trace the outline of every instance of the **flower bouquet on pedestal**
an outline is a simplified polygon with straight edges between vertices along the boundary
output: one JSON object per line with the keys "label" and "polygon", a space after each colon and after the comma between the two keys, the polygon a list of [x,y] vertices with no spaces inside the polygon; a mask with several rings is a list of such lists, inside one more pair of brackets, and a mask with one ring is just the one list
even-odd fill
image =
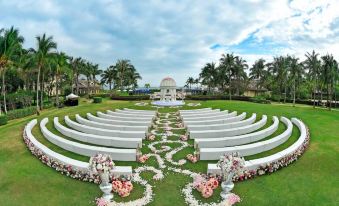
{"label": "flower bouquet on pedestal", "polygon": [[103,192],[103,198],[107,200],[108,201],[112,199],[113,198],[113,194],[111,193],[112,189],[112,184],[109,183],[109,179],[111,171],[113,170],[115,165],[112,159],[109,155],[103,154],[98,154],[90,158],[89,166],[90,170],[94,173],[97,173],[99,176],[101,181],[100,188]]}
{"label": "flower bouquet on pedestal", "polygon": [[239,153],[234,153],[230,154],[226,154],[220,157],[219,162],[218,160],[217,166],[221,169],[222,181],[223,181],[221,185],[223,191],[220,194],[222,198],[227,199],[230,192],[234,187],[233,178],[234,174],[242,172],[245,164],[245,160],[241,157],[240,158]]}

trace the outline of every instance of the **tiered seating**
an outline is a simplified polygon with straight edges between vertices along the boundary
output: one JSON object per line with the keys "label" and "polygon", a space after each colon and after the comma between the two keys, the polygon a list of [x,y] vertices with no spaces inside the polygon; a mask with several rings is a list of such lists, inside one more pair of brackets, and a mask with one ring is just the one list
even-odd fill
{"label": "tiered seating", "polygon": [[243,112],[243,113],[237,116],[231,117],[227,117],[219,119],[209,120],[202,121],[186,120],[184,123],[185,126],[191,125],[189,126],[200,125],[207,125],[222,124],[234,122],[240,121],[246,118],[246,112]]}
{"label": "tiered seating", "polygon": [[[296,125],[300,132],[300,135],[297,141],[287,148],[279,152],[269,156],[252,160],[246,161],[245,164],[245,168],[248,170],[255,170],[259,168],[260,166],[270,164],[268,163],[276,162],[282,159],[295,153],[298,149],[302,147],[307,137],[307,130],[305,125],[303,122],[296,118],[292,118],[292,122]],[[220,174],[220,168],[218,168],[216,164],[208,164],[208,171],[206,171],[210,174]]]}
{"label": "tiered seating", "polygon": [[[30,143],[34,145],[35,149],[39,150],[46,156],[50,159],[52,159],[66,165],[68,165],[77,170],[82,171],[86,173],[89,173],[89,163],[87,162],[79,161],[65,156],[55,152],[39,142],[33,135],[32,132],[33,127],[37,124],[37,120],[35,119],[29,122],[26,126],[24,130],[24,132]],[[128,166],[116,166],[112,173],[115,175],[132,175],[132,167]]]}
{"label": "tiered seating", "polygon": [[[113,160],[120,161],[136,161],[138,150],[142,145],[142,141],[145,137],[152,120],[157,115],[155,111],[119,110],[108,114],[104,114],[106,118],[101,118],[87,113],[88,119],[84,118],[77,114],[75,117],[76,121],[71,120],[68,116],[65,116],[65,122],[66,126],[60,123],[58,117],[54,118],[53,125],[62,135],[55,134],[50,130],[46,126],[48,122],[48,118],[44,118],[40,123],[40,129],[44,137],[53,144],[65,150],[81,155],[90,157],[98,153],[109,154]],[[69,165],[73,168],[81,171],[88,172],[88,163],[75,160],[57,153],[48,148],[37,141],[32,134],[31,129],[37,124],[37,120],[34,120],[25,127],[25,132],[35,147],[45,153],[47,157],[51,158],[64,164]],[[121,174],[128,175],[132,174],[132,167],[116,167],[114,174]]]}

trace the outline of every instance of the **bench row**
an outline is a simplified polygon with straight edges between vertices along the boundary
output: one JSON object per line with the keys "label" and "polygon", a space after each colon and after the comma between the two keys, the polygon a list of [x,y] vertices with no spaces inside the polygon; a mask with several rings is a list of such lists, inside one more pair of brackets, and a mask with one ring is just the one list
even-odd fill
{"label": "bench row", "polygon": [[[32,132],[33,127],[37,124],[37,120],[35,119],[29,122],[26,126],[24,130],[24,138],[27,138],[29,141],[34,147],[34,149],[38,149],[41,153],[50,159],[52,159],[67,166],[71,166],[72,168],[73,169],[84,172],[89,174],[90,173],[89,168],[89,163],[87,162],[79,161],[65,156],[55,152],[39,142],[33,135]],[[128,166],[116,166],[112,173],[117,176],[122,175],[132,175],[132,167]]]}

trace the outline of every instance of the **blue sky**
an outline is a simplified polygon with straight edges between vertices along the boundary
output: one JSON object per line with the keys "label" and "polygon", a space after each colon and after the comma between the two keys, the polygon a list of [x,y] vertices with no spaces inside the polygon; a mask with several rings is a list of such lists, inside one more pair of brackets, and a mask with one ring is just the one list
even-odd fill
{"label": "blue sky", "polygon": [[144,79],[138,84],[150,83],[154,86],[158,85],[163,77],[170,76],[176,79],[178,85],[182,85],[189,76],[198,77],[200,70],[206,62],[217,61],[222,53],[231,52],[244,57],[250,66],[257,58],[264,58],[270,61],[273,56],[288,54],[294,55],[303,59],[304,53],[314,49],[322,54],[333,53],[338,60],[339,54],[339,2],[334,0],[311,1],[305,0],[278,0],[210,1],[201,0],[181,1],[132,1],[100,0],[96,1],[56,0],[4,0],[0,0],[0,28],[7,28],[13,25],[19,29],[25,40],[25,47],[35,47],[35,36],[45,33],[54,37],[58,43],[58,50],[64,51],[73,56],[80,56],[100,65],[104,70],[118,59],[125,58],[130,59]]}

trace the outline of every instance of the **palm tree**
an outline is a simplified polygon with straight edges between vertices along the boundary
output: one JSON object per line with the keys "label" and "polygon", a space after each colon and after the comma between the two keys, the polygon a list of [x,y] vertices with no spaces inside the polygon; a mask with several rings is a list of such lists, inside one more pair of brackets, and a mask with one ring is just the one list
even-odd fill
{"label": "palm tree", "polygon": [[[134,66],[130,63],[130,60],[122,59],[124,60],[118,60],[116,64],[115,63],[115,67],[117,71],[117,76],[119,80],[119,86],[121,90],[122,90],[124,86],[128,86],[125,84],[127,84],[126,79],[127,81],[126,74],[129,71],[135,71],[135,70]],[[125,83],[124,81],[125,79]]]}
{"label": "palm tree", "polygon": [[246,60],[242,59],[242,58],[237,56],[235,60],[234,75],[237,84],[236,89],[236,95],[240,96],[240,92],[241,82],[245,82],[246,78],[247,80],[247,75],[245,71],[246,70],[248,69],[248,64],[247,66]]}
{"label": "palm tree", "polygon": [[288,64],[289,64],[288,60],[289,58],[281,56],[279,57],[274,57],[274,58],[273,62],[268,65],[269,67],[269,71],[271,71],[273,73],[274,77],[275,80],[278,85],[279,91],[279,102],[281,99],[282,89],[284,88],[285,97],[284,98],[284,104],[286,101],[287,86],[288,72]]}
{"label": "palm tree", "polygon": [[[232,54],[222,54],[222,57],[220,58],[219,75],[221,82],[226,82],[228,79],[229,93],[229,98],[231,101],[231,91],[232,79],[235,69],[235,61],[236,57]],[[222,88],[224,88],[224,83],[222,83]]]}
{"label": "palm tree", "polygon": [[115,67],[111,66],[105,70],[101,75],[101,82],[104,84],[109,84],[109,90],[112,90],[112,86],[113,82],[117,79],[117,71],[113,68]]}
{"label": "palm tree", "polygon": [[289,75],[289,82],[293,83],[292,84],[293,92],[293,106],[295,106],[296,88],[297,83],[300,83],[300,79],[302,79],[303,72],[303,68],[301,64],[297,61],[299,61],[299,59],[294,57],[290,57]]}
{"label": "palm tree", "polygon": [[311,82],[312,88],[312,90],[311,95],[313,92],[313,108],[315,108],[316,96],[316,91],[319,79],[319,72],[321,64],[320,60],[318,58],[319,53],[315,53],[314,49],[312,52],[313,53],[306,53],[306,59],[303,63],[304,67],[308,70],[308,76],[307,74],[310,84]]}
{"label": "palm tree", "polygon": [[82,71],[82,75],[83,73],[86,77],[87,83],[87,95],[89,99],[90,93],[90,82],[92,77],[93,71],[94,64],[93,66],[93,64],[89,62],[85,62],[85,64],[83,66]]}
{"label": "palm tree", "polygon": [[54,57],[55,61],[55,80],[56,98],[56,104],[58,108],[59,106],[59,86],[61,85],[60,76],[63,74],[69,74],[70,72],[69,66],[67,61],[67,57],[65,53],[61,52],[60,53],[56,53]]}
{"label": "palm tree", "polygon": [[148,89],[149,87],[150,89],[150,83],[147,83],[143,86]]}
{"label": "palm tree", "polygon": [[217,75],[217,71],[216,64],[213,62],[209,63],[208,63],[202,68],[200,73],[199,76],[201,80],[201,83],[208,86],[208,89],[210,93],[210,91],[212,86],[215,86],[216,82],[215,82],[217,78],[216,75]]}
{"label": "palm tree", "polygon": [[[37,42],[37,48],[36,50],[32,49],[32,50],[35,54],[34,58],[37,63],[38,71],[37,77],[36,92],[36,105],[37,113],[38,115],[40,110],[39,103],[39,93],[40,81],[41,71],[46,65],[47,59],[50,57],[52,50],[57,48],[57,44],[53,41],[53,37],[51,36],[47,37],[45,33],[41,36],[37,36],[36,38]],[[43,95],[43,88],[41,88],[41,95]],[[41,102],[42,106],[43,102]]]}
{"label": "palm tree", "polygon": [[[6,86],[5,79],[6,69],[11,65],[13,65],[15,60],[17,60],[21,53],[22,47],[22,43],[24,42],[24,38],[23,37],[19,35],[19,30],[14,28],[13,25],[10,29],[6,30],[0,30],[0,72],[2,79],[2,91],[4,108],[4,112],[7,113],[6,98]],[[0,106],[0,115],[1,113],[1,104]]]}
{"label": "palm tree", "polygon": [[258,81],[256,85],[255,97],[257,95],[257,91],[259,88],[259,86],[263,86],[264,77],[265,73],[265,60],[261,58],[262,59],[257,60],[250,69],[250,79]]}
{"label": "palm tree", "polygon": [[332,104],[333,89],[335,82],[335,77],[337,76],[336,71],[337,73],[338,64],[336,60],[334,59],[332,55],[327,55],[321,57],[322,61],[322,78],[323,82],[326,87],[327,93],[327,103],[329,110],[331,110]]}
{"label": "palm tree", "polygon": [[189,87],[190,90],[193,83],[194,85],[195,79],[193,77],[189,77],[186,82],[186,83]]}

